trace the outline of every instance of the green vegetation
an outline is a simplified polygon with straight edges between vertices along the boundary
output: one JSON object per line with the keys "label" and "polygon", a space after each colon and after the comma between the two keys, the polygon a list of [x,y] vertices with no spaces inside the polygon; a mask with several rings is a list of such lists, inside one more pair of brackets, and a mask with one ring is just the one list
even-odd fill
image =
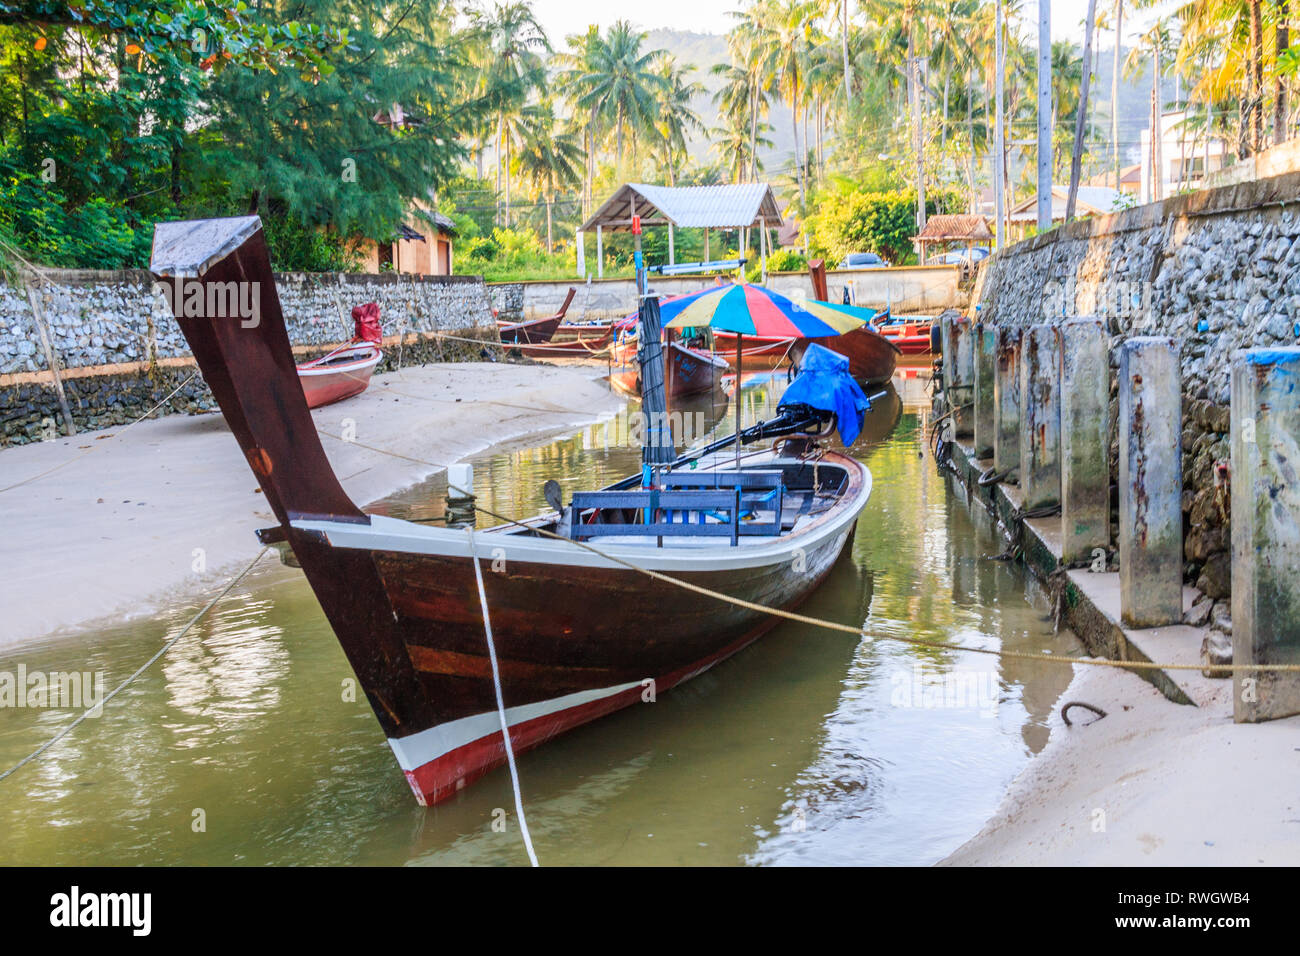
{"label": "green vegetation", "polygon": [[[390,241],[415,203],[455,212],[462,227],[455,255],[458,271],[480,270],[491,277],[571,275],[574,231],[616,186],[627,180],[682,185],[767,180],[778,190],[783,210],[804,225],[798,259],[774,254],[771,268],[786,268],[805,257],[871,250],[897,263],[912,261],[916,192],[924,188],[927,211],[969,212],[991,180],[993,140],[995,0],[746,0],[726,38],[688,38],[705,72],[675,58],[624,19],[565,37],[548,37],[527,0],[433,0],[418,6],[359,0],[265,0],[221,5],[212,0],[79,0],[0,0],[0,236],[30,258],[55,266],[143,266],[154,222],[166,218],[260,213],[265,219],[277,265],[285,270],[354,267],[360,240]],[[1186,0],[1147,19],[1123,67],[1132,76],[1149,76],[1161,107],[1177,75],[1184,153],[1195,157],[1212,134],[1242,157],[1295,133],[1300,55],[1290,43],[1291,0]],[[1008,206],[1028,194],[1034,163],[1036,52],[1029,9],[1007,2],[1005,96]],[[1057,181],[1068,178],[1084,75],[1093,68],[1072,42],[1056,42],[1052,48],[1053,166]],[[1094,75],[1079,157],[1084,175],[1115,176],[1126,151],[1113,117],[1098,109],[1112,77]],[[1112,47],[1149,1],[1100,0],[1095,48]],[[757,238],[713,232],[709,256],[757,258]],[[606,274],[630,268],[631,237],[612,235],[605,242]],[[680,262],[705,257],[699,230],[678,230],[675,252]],[[644,240],[650,262],[666,260],[665,230],[649,229]],[[714,92],[711,116],[699,113],[707,82]],[[689,146],[703,136],[711,148],[694,159]]]}

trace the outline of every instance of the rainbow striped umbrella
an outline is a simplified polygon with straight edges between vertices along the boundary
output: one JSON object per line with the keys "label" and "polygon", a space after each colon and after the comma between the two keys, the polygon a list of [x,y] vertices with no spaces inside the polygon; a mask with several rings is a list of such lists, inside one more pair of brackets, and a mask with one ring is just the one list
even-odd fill
{"label": "rainbow striped umbrella", "polygon": [[662,302],[661,311],[665,328],[709,327],[742,335],[777,338],[818,337],[838,335],[863,326],[877,314],[874,310],[807,299],[794,300],[761,286],[748,284],[736,284],[716,287]]}

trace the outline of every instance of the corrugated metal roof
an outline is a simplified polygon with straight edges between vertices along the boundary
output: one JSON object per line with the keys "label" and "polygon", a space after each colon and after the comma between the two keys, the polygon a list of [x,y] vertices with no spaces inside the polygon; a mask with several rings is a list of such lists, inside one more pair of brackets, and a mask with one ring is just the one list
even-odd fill
{"label": "corrugated metal roof", "polygon": [[619,188],[581,227],[585,231],[599,226],[611,231],[629,231],[633,212],[640,216],[644,224],[653,225],[657,219],[681,227],[735,228],[756,226],[763,222],[770,227],[781,226],[782,219],[770,186],[762,183],[707,186],[670,187],[647,184],[629,183]]}

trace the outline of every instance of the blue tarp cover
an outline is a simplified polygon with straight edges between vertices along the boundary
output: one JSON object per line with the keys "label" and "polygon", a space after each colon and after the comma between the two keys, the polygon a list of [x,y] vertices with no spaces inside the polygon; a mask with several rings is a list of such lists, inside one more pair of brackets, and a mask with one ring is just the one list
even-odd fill
{"label": "blue tarp cover", "polygon": [[850,375],[848,358],[815,343],[809,343],[802,360],[799,373],[781,397],[780,405],[803,404],[822,410],[834,412],[841,441],[845,447],[851,446],[860,432],[864,414],[871,407],[866,395]]}

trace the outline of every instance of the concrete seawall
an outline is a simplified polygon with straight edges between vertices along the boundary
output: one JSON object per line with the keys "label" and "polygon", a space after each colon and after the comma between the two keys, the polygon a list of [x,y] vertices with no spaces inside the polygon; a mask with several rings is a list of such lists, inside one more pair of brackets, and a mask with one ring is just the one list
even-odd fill
{"label": "concrete seawall", "polygon": [[1231,535],[1225,488],[1230,469],[1230,377],[1233,352],[1240,349],[1292,346],[1300,339],[1300,172],[1184,195],[1099,218],[1075,222],[1008,247],[985,262],[974,292],[985,325],[1020,331],[1040,322],[1058,326],[1074,316],[1095,316],[1103,325],[1109,351],[1109,471],[1111,484],[1119,484],[1119,406],[1118,359],[1121,343],[1138,336],[1165,336],[1174,339],[1181,382],[1182,578],[1209,599],[1189,613],[1189,621],[1214,627],[1224,637],[1231,632]]}
{"label": "concrete seawall", "polygon": [[[50,270],[28,287],[0,285],[0,447],[48,439],[67,432],[62,407],[65,400],[75,428],[90,429],[122,424],[138,417],[184,382],[195,370],[188,348],[164,297],[155,293],[148,271]],[[351,307],[372,301],[379,303],[388,355],[379,370],[405,365],[478,359],[482,346],[439,337],[446,333],[491,344],[498,341],[482,277],[288,273],[276,275],[276,285],[291,340],[302,359],[318,356],[352,335]],[[205,383],[198,377],[164,405],[158,414],[201,411],[214,407]]]}

